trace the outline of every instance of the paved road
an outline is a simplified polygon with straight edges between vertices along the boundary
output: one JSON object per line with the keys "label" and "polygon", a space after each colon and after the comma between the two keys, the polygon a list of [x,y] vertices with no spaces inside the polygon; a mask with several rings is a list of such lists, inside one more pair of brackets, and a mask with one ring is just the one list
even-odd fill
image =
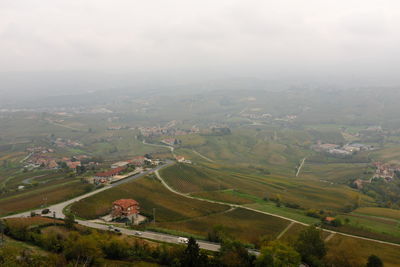
{"label": "paved road", "polygon": [[148,143],[147,143],[144,139],[142,143],[145,145],[153,146],[157,147],[161,147],[169,149],[171,153],[174,156],[172,157],[176,157],[175,153],[174,152],[174,148],[173,146],[165,145],[154,144]]}
{"label": "paved road", "polygon": [[[73,203],[80,200],[96,194],[122,184],[139,178],[149,174],[155,171],[157,171],[164,167],[171,166],[175,162],[169,161],[167,163],[159,166],[153,169],[128,177],[117,182],[111,184],[99,189],[88,193],[60,203],[49,206],[48,208],[51,212],[55,212],[55,218],[64,218],[65,216],[63,213],[64,208]],[[8,216],[4,218],[27,217],[31,215],[31,211],[20,213]],[[40,214],[42,209],[38,209],[36,210],[31,210],[37,213]]]}
{"label": "paved road", "polygon": [[[148,231],[140,231],[125,229],[126,228],[113,227],[114,229],[118,229],[123,234],[134,236],[140,236],[142,238],[146,238],[148,239],[155,240],[168,243],[172,243],[179,244],[178,239],[178,237],[176,236],[160,233]],[[207,242],[203,241],[199,241],[197,240],[198,245],[199,244],[200,248],[212,251],[218,251],[220,247],[220,245],[216,243]],[[78,220],[76,221],[80,224],[89,227],[104,230],[109,230],[108,225],[95,223],[94,222]],[[135,234],[139,231],[140,235]]]}

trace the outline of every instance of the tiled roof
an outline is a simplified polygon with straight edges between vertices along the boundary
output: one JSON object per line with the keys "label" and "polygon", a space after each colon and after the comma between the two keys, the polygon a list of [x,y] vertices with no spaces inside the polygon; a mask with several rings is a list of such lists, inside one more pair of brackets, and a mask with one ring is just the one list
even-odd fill
{"label": "tiled roof", "polygon": [[121,206],[124,209],[126,209],[131,206],[137,206],[139,205],[138,202],[132,199],[119,199],[121,200],[117,200],[113,202],[113,205]]}

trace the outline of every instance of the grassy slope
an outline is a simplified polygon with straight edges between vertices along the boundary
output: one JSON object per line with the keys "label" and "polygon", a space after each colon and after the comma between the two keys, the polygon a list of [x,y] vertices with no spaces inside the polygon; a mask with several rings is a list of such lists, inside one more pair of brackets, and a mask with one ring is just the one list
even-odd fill
{"label": "grassy slope", "polygon": [[397,220],[400,220],[400,211],[387,208],[371,207],[363,207],[365,208],[360,208],[356,209],[353,213],[358,214],[373,216],[380,217],[385,217]]}
{"label": "grassy slope", "polygon": [[195,234],[202,236],[207,236],[207,233],[216,225],[222,225],[228,234],[246,243],[254,243],[258,241],[260,237],[266,235],[276,237],[289,223],[288,221],[274,217],[246,210],[242,209],[236,209],[229,212],[207,216],[207,217],[196,218],[179,222],[168,222],[159,224],[159,226]]}
{"label": "grassy slope", "polygon": [[356,248],[356,252],[361,258],[366,259],[372,254],[376,255],[382,259],[385,267],[394,267],[399,266],[400,258],[400,254],[398,253],[399,247],[392,246],[364,240],[351,238],[339,235],[335,235],[328,243],[328,247],[335,247],[340,246],[341,242],[347,241],[348,242],[352,242],[353,246]]}
{"label": "grassy slope", "polygon": [[75,179],[64,179],[59,181],[55,184],[49,184],[45,186],[38,186],[26,191],[7,197],[0,199],[0,215],[5,215],[9,213],[13,213],[38,208],[46,202],[48,205],[64,201],[74,197],[82,194],[86,192],[88,184],[82,184],[79,180]]}
{"label": "grassy slope", "polygon": [[87,198],[76,203],[71,206],[71,211],[80,217],[89,219],[93,219],[106,214],[110,211],[111,203],[115,200],[123,198],[132,198],[138,201],[141,207],[141,213],[147,215],[151,215],[154,207],[156,210],[156,215],[157,221],[173,221],[196,217],[223,211],[229,208],[228,206],[208,203],[203,201],[193,200],[189,200],[181,196],[177,196],[166,189],[156,180],[152,178],[147,177],[130,182],[113,188]]}
{"label": "grassy slope", "polygon": [[348,204],[353,203],[357,195],[361,195],[363,200],[367,203],[370,199],[344,185],[331,184],[302,178],[289,178],[278,174],[264,175],[248,173],[243,174],[244,170],[239,174],[237,169],[221,166],[219,169],[216,164],[212,167],[204,165],[190,165],[178,164],[161,171],[162,176],[173,188],[186,193],[192,192],[211,191],[229,189],[234,189],[240,192],[259,199],[263,198],[266,194],[270,197],[275,197],[278,193],[282,198],[284,202],[296,203],[305,208],[328,209],[337,210]]}

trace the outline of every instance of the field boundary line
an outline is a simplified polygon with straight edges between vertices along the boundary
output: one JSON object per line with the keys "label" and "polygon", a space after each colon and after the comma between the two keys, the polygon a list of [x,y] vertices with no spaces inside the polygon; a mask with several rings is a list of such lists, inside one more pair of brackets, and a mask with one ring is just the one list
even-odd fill
{"label": "field boundary line", "polygon": [[327,242],[329,242],[335,235],[335,233],[331,233],[328,237],[326,237],[324,241]]}
{"label": "field boundary line", "polygon": [[203,155],[197,151],[193,149],[192,150],[193,152],[202,158],[210,162],[215,162],[215,161]]}
{"label": "field boundary line", "polygon": [[299,175],[302,168],[305,162],[306,158],[307,157],[303,158],[301,163],[297,171],[296,176],[297,178],[298,176]]}
{"label": "field boundary line", "polygon": [[290,224],[280,233],[276,239],[278,240],[279,239],[295,224],[295,222],[290,222]]}

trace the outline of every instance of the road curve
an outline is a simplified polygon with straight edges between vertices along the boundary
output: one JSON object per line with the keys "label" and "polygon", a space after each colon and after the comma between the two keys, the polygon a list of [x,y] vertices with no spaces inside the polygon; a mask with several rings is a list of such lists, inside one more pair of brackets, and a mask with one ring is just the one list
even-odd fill
{"label": "road curve", "polygon": [[[64,218],[65,216],[63,213],[64,208],[73,203],[101,192],[112,188],[119,185],[135,180],[168,166],[170,166],[175,163],[169,160],[167,163],[159,166],[153,169],[145,171],[141,173],[128,177],[99,189],[71,199],[57,204],[52,205],[47,207],[51,212],[55,212],[55,218]],[[31,212],[36,212],[34,213],[40,214],[42,209],[35,209],[37,210],[28,211],[16,214],[10,215],[3,218],[30,217]]]}

